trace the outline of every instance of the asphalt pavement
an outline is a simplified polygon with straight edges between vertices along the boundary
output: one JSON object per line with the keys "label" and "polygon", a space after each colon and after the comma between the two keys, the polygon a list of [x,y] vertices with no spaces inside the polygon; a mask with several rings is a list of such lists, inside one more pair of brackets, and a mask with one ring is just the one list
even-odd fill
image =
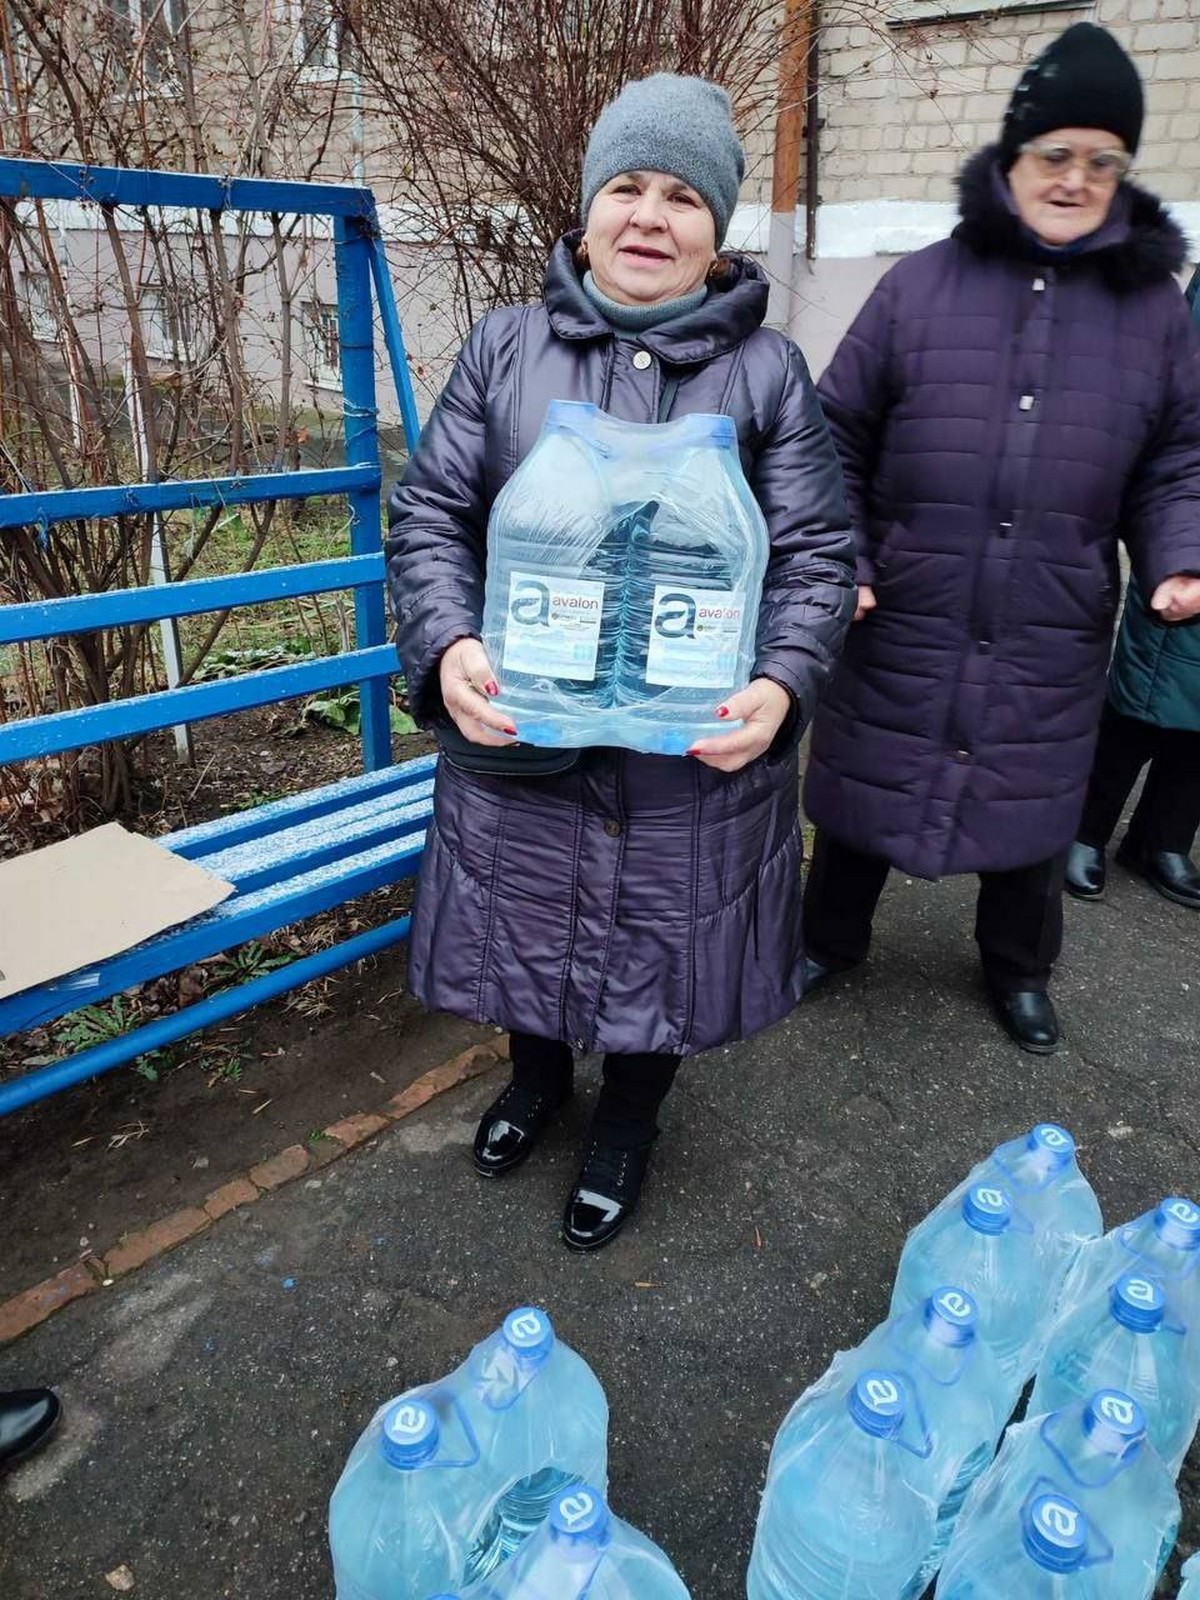
{"label": "asphalt pavement", "polygon": [[[538,1302],[597,1373],[611,1401],[610,1494],[615,1509],[667,1549],[697,1600],[739,1600],[770,1440],[788,1405],[839,1348],[858,1341],[884,1314],[904,1234],[991,1145],[1047,1118],[1071,1127],[1110,1225],[1146,1210],[1164,1193],[1200,1191],[1200,921],[1114,868],[1106,903],[1068,906],[1068,946],[1054,987],[1068,1042],[1053,1058],[1025,1056],[999,1032],[983,1005],[971,935],[973,883],[918,884],[894,875],[879,914],[875,950],[863,971],[816,995],[773,1031],[686,1065],[672,1094],[638,1218],[612,1247],[592,1258],[569,1255],[556,1232],[597,1080],[596,1063],[585,1064],[579,1093],[527,1167],[501,1183],[478,1180],[467,1156],[475,1121],[501,1080],[497,1073],[450,1092],[331,1167],[228,1217],[174,1253],[69,1307],[0,1353],[0,1388],[47,1382],[62,1393],[68,1420],[52,1445],[0,1482],[0,1594],[7,1600],[81,1600],[129,1591],[145,1600],[316,1600],[333,1594],[326,1542],[326,1501],[350,1446],[378,1402],[451,1367],[517,1303]],[[1200,1544],[1200,1455],[1184,1467],[1181,1554]]]}

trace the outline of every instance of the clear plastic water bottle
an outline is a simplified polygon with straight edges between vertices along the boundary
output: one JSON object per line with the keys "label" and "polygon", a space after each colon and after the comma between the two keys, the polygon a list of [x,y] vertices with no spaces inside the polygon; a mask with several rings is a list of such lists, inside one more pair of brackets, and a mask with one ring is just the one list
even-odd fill
{"label": "clear plastic water bottle", "polygon": [[1132,1396],[1143,1409],[1149,1438],[1172,1476],[1176,1476],[1200,1422],[1200,1393],[1190,1379],[1183,1327],[1167,1317],[1166,1296],[1157,1279],[1128,1272],[1106,1294],[1093,1294],[1072,1310],[1052,1329],[1029,1403],[1030,1415],[1050,1412],[1091,1396],[1099,1388],[1115,1388]]}
{"label": "clear plastic water bottle", "polygon": [[1200,1552],[1196,1552],[1182,1567],[1182,1585],[1179,1592],[1178,1600],[1200,1600]]}
{"label": "clear plastic water bottle", "polygon": [[1032,1224],[1016,1209],[1008,1190],[998,1185],[980,1184],[969,1187],[960,1201],[941,1204],[908,1235],[900,1260],[891,1302],[892,1317],[919,1306],[943,1284],[956,1284],[974,1297],[979,1307],[978,1336],[994,1354],[1006,1386],[999,1402],[1009,1416],[1023,1386],[1034,1370],[1057,1284],[1049,1282],[1050,1269],[1039,1252]]}
{"label": "clear plastic water bottle", "polygon": [[1103,1230],[1101,1209],[1093,1189],[1078,1166],[1076,1142],[1068,1130],[1055,1123],[1042,1122],[1025,1135],[1001,1144],[983,1161],[978,1164],[951,1198],[961,1198],[969,1188],[979,1184],[998,1184],[1008,1190],[1016,1206],[1030,1222],[1051,1272],[1064,1273],[1082,1245],[1100,1236]]}
{"label": "clear plastic water bottle", "polygon": [[1195,1372],[1200,1351],[1200,1206],[1184,1196],[1168,1196],[1154,1209],[1081,1248],[1063,1286],[1059,1301],[1060,1318],[1100,1289],[1109,1290],[1118,1278],[1132,1271],[1157,1280],[1165,1291],[1167,1317],[1186,1328],[1190,1359]]}
{"label": "clear plastic water bottle", "polygon": [[882,1369],[864,1371],[846,1387],[835,1368],[797,1402],[783,1422],[774,1443],[747,1576],[747,1600],[914,1600],[924,1589],[923,1568],[935,1538],[937,1498],[930,1485],[929,1446],[914,1393],[900,1371]]}
{"label": "clear plastic water bottle", "polygon": [[483,641],[503,689],[497,704],[515,718],[551,711],[577,716],[605,711],[612,704],[612,679],[621,612],[625,552],[623,539],[614,535],[605,451],[597,438],[599,408],[587,403],[552,403],[535,446],[496,497],[489,519]]}
{"label": "clear plastic water bottle", "polygon": [[338,1600],[422,1600],[448,1585],[472,1583],[502,1563],[546,1514],[556,1491],[582,1480],[604,1486],[607,1476],[607,1407],[601,1387],[585,1361],[555,1337],[549,1318],[537,1308],[523,1307],[508,1315],[501,1329],[473,1349],[465,1362],[440,1382],[415,1389],[382,1407],[355,1444],[330,1501],[330,1537]]}
{"label": "clear plastic water bottle", "polygon": [[599,1491],[583,1483],[555,1497],[544,1524],[513,1559],[480,1583],[464,1590],[460,1600],[688,1600],[688,1590],[665,1554],[646,1537],[613,1514]]}
{"label": "clear plastic water bottle", "polygon": [[697,738],[727,729],[714,715],[719,700],[748,682],[767,546],[765,524],[741,471],[734,422],[727,416],[691,416],[671,426],[671,438],[647,443],[640,466],[655,484],[656,514],[638,529],[630,545],[615,702],[626,711],[635,740],[664,753],[682,753]]}
{"label": "clear plastic water bottle", "polygon": [[939,1288],[921,1307],[880,1325],[851,1355],[852,1362],[864,1368],[888,1365],[903,1373],[918,1407],[926,1432],[930,1488],[939,1502],[935,1538],[922,1569],[922,1589],[936,1574],[968,1489],[993,1459],[1007,1416],[1007,1385],[992,1351],[978,1338],[979,1310],[971,1295],[954,1285]]}
{"label": "clear plastic water bottle", "polygon": [[[1034,1595],[1075,1600],[1076,1593],[1100,1600],[1142,1600],[1151,1595],[1173,1545],[1181,1507],[1170,1475],[1146,1437],[1144,1414],[1131,1396],[1106,1388],[1084,1401],[1009,1428],[997,1459],[969,1493],[944,1562],[937,1592],[940,1600]],[[1034,1503],[1044,1495],[1077,1509],[1084,1519],[1083,1540],[1071,1537],[1071,1548],[1084,1551],[1076,1569],[1080,1579],[1061,1587],[1013,1587],[1006,1591],[990,1587],[990,1562],[1017,1543]]]}
{"label": "clear plastic water bottle", "polygon": [[1116,1600],[1116,1592],[1111,1588],[1108,1551],[1096,1548],[1096,1540],[1084,1511],[1066,1496],[1052,1493],[1034,1495],[1014,1513],[1010,1507],[1002,1515],[973,1527],[970,1536],[954,1541],[936,1585],[936,1600],[1051,1600]]}
{"label": "clear plastic water bottle", "polygon": [[769,542],[765,522],[742,472],[735,425],[727,416],[687,416],[665,424],[634,424],[610,417],[589,404],[551,402],[539,441],[496,498],[489,521],[483,636],[502,688],[496,706],[510,715],[523,742],[567,747],[606,744],[680,755],[699,737],[732,727],[714,715],[720,701],[749,682]]}

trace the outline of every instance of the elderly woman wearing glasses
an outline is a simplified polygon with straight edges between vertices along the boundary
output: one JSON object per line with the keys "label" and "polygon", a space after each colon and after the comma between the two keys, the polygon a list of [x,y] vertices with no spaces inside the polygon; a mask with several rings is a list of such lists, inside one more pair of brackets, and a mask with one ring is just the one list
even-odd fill
{"label": "elderly woman wearing glasses", "polygon": [[1065,31],[1023,75],[1007,111],[1000,142],[969,161],[960,179],[961,220],[952,238],[906,258],[887,273],[837,351],[819,390],[846,472],[857,537],[859,598],[855,627],[815,723],[804,800],[818,834],[803,907],[808,989],[864,960],[874,911],[891,866],[924,879],[974,872],[981,878],[975,928],[987,994],[1000,1023],[1023,1049],[1046,1054],[1058,1045],[1058,1023],[1047,989],[1061,943],[1063,866],[1080,817],[1103,698],[1118,581],[1117,539],[1125,539],[1142,591],[1161,620],[1178,623],[1200,611],[1200,348],[1175,276],[1185,260],[1185,241],[1156,198],[1126,181],[1143,123],[1143,90],[1134,64],[1107,31],[1083,22]]}

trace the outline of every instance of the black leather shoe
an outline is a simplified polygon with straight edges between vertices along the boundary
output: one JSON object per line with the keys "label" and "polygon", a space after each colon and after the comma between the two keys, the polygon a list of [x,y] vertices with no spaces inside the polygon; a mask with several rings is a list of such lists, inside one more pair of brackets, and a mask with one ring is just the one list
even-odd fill
{"label": "black leather shoe", "polygon": [[1200,872],[1187,854],[1161,851],[1143,853],[1135,851],[1126,840],[1117,851],[1117,860],[1130,872],[1142,878],[1168,900],[1192,909],[1200,909]]}
{"label": "black leather shoe", "polygon": [[859,963],[837,966],[828,966],[810,956],[805,956],[803,964],[803,978],[804,982],[803,999],[830,980],[853,970]]}
{"label": "black leather shoe", "polygon": [[988,993],[995,1015],[1007,1033],[1027,1052],[1043,1055],[1057,1051],[1060,1038],[1058,1020],[1048,993],[1044,990],[1003,991],[989,986]]}
{"label": "black leather shoe", "polygon": [[1065,887],[1073,897],[1085,900],[1099,899],[1103,895],[1106,884],[1106,860],[1104,851],[1077,841],[1070,846],[1066,866]]}
{"label": "black leather shoe", "polygon": [[15,1463],[39,1448],[52,1434],[61,1417],[61,1405],[56,1395],[46,1388],[0,1393],[0,1467]]}
{"label": "black leather shoe", "polygon": [[589,1147],[581,1170],[567,1203],[562,1222],[562,1240],[570,1250],[581,1252],[597,1250],[608,1244],[624,1226],[636,1209],[652,1146],[652,1141],[635,1149],[621,1149],[596,1143]]}
{"label": "black leather shoe", "polygon": [[477,1172],[488,1177],[500,1176],[513,1170],[528,1158],[555,1112],[570,1098],[571,1089],[556,1097],[511,1082],[483,1115],[476,1133],[473,1148],[473,1160]]}

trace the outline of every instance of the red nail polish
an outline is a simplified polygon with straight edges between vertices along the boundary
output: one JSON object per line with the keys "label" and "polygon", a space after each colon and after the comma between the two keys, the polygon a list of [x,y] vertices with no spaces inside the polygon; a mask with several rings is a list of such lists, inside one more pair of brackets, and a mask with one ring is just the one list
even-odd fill
{"label": "red nail polish", "polygon": [[484,686],[485,693],[493,698],[500,693],[498,683],[493,679],[488,679]]}
{"label": "red nail polish", "polygon": [[730,714],[729,710],[727,706],[720,706],[717,708],[716,715],[720,718],[728,718]]}
{"label": "red nail polish", "polygon": [[509,725],[505,725],[502,731],[509,736],[517,736],[517,730],[515,726]]}

